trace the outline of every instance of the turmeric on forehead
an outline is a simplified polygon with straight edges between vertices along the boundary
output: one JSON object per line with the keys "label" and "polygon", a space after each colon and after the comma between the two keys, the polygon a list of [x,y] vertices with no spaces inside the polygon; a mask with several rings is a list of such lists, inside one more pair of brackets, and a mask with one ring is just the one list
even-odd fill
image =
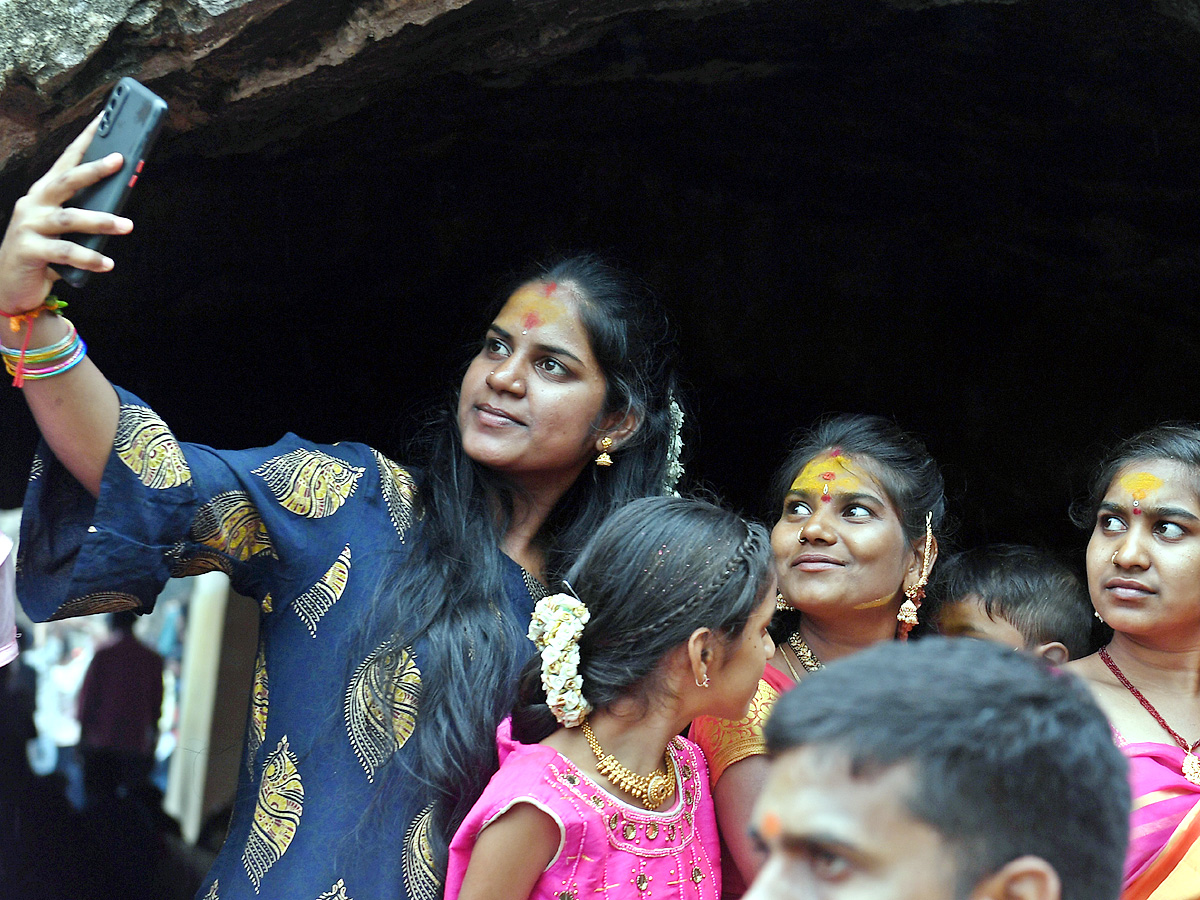
{"label": "turmeric on forehead", "polygon": [[1119,488],[1129,493],[1132,498],[1134,515],[1141,514],[1140,503],[1147,497],[1150,492],[1159,490],[1165,482],[1159,477],[1147,472],[1132,472],[1124,475],[1118,480]]}
{"label": "turmeric on forehead", "polygon": [[552,282],[545,285],[539,284],[528,284],[518,289],[508,300],[497,319],[499,323],[511,316],[523,331],[553,323],[563,316],[567,309],[565,301],[555,295],[556,284]]}
{"label": "turmeric on forehead", "polygon": [[862,488],[863,480],[851,458],[842,454],[839,448],[834,448],[827,453],[823,454],[809,461],[795,478],[790,488],[792,492],[820,495],[823,501],[828,502],[832,492],[845,493],[856,492]]}

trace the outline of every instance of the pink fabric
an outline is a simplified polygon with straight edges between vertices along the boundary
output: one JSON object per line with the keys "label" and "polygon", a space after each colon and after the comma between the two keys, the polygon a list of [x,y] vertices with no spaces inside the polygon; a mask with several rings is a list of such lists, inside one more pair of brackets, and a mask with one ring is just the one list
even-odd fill
{"label": "pink fabric", "polygon": [[6,665],[14,660],[18,654],[17,634],[15,624],[15,572],[12,554],[13,542],[5,535],[0,532],[0,666]]}
{"label": "pink fabric", "polygon": [[768,663],[764,669],[762,680],[767,682],[770,686],[782,694],[791,689],[795,684],[790,677]]}
{"label": "pink fabric", "polygon": [[1200,785],[1191,784],[1182,774],[1183,751],[1177,746],[1151,742],[1128,743],[1117,733],[1117,744],[1128,760],[1134,808],[1131,817],[1130,845],[1126,859],[1123,887],[1127,887],[1150,866],[1186,815],[1200,800]]}
{"label": "pink fabric", "polygon": [[451,842],[445,900],[457,900],[478,832],[518,802],[531,802],[557,819],[562,837],[560,849],[536,885],[530,900],[601,897],[605,900],[687,898],[717,900],[721,883],[719,842],[705,759],[696,745],[680,737],[671,750],[678,775],[676,798],[667,811],[653,812],[630,805],[614,797],[583,775],[571,762],[547,745],[524,745],[512,741],[505,723],[497,735],[503,762]]}

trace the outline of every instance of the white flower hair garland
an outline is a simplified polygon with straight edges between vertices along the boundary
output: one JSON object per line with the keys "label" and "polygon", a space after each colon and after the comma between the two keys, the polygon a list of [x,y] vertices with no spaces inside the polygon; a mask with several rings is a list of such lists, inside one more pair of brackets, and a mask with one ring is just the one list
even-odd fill
{"label": "white flower hair garland", "polygon": [[672,435],[667,457],[667,470],[664,482],[664,493],[671,494],[678,496],[677,486],[684,473],[684,468],[681,462],[681,456],[683,447],[682,430],[684,423],[684,414],[672,391],[669,400],[669,411],[672,424]]}
{"label": "white flower hair garland", "polygon": [[582,677],[578,671],[580,659],[578,642],[590,617],[587,607],[578,599],[566,593],[545,596],[536,604],[527,636],[539,647],[541,658],[541,681],[547,697],[547,704],[559,722],[569,728],[579,726],[592,709],[582,695]]}

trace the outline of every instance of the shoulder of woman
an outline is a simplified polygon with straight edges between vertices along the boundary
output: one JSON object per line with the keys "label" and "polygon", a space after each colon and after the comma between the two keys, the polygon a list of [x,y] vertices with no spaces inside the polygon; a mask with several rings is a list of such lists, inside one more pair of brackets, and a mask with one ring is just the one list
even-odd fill
{"label": "shoulder of woman", "polygon": [[1090,684],[1097,684],[1106,685],[1112,682],[1111,674],[1097,653],[1067,661],[1059,666],[1059,670]]}

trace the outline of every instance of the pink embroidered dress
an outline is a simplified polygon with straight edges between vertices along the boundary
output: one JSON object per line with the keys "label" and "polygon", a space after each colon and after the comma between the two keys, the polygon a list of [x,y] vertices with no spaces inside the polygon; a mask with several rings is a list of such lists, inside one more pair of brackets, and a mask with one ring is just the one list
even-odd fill
{"label": "pink embroidered dress", "polygon": [[475,840],[482,829],[519,802],[530,802],[555,819],[561,834],[559,849],[530,894],[531,900],[582,900],[599,896],[611,900],[664,900],[678,898],[717,900],[721,883],[719,842],[706,762],[697,745],[683,738],[676,738],[670,748],[677,774],[677,792],[672,804],[663,811],[651,811],[631,805],[613,796],[581,773],[569,760],[548,746],[519,744],[506,739],[507,722],[501,725],[500,744],[501,766],[457,832],[450,847],[445,900],[457,900]]}

